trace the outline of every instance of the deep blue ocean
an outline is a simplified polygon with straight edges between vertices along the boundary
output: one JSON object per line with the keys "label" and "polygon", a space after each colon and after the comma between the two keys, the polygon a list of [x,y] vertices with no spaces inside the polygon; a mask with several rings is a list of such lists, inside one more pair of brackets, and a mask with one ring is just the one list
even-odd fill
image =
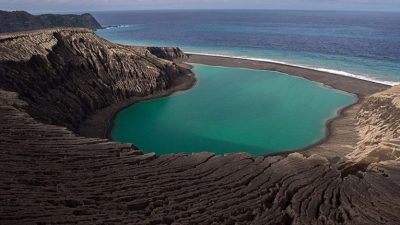
{"label": "deep blue ocean", "polygon": [[400,83],[400,13],[378,12],[293,11],[247,10],[188,10],[184,11],[135,11],[113,12],[93,12],[96,18],[102,25],[115,26],[106,29],[98,30],[97,34],[111,41],[124,44],[152,46],[178,46],[186,52],[221,55],[275,61],[323,70],[350,76],[354,76],[389,84]]}

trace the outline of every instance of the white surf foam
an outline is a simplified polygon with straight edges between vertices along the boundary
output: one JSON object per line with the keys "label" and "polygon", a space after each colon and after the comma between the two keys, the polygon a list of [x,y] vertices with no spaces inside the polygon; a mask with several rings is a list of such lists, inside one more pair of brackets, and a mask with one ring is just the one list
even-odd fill
{"label": "white surf foam", "polygon": [[124,28],[130,27],[133,25],[111,25],[109,26],[105,26],[105,29],[109,29]]}
{"label": "white surf foam", "polygon": [[293,64],[281,61],[278,61],[266,58],[243,57],[241,56],[233,56],[221,54],[208,53],[192,52],[184,52],[188,54],[193,54],[209,56],[213,56],[229,58],[238,59],[252,60],[256,61],[267,62],[285,65],[308,69],[340,75],[368,81],[376,83],[383,84],[391,86],[394,86],[400,84],[400,82],[396,82],[383,80],[378,80],[380,79],[365,76],[351,73],[344,71],[330,69],[314,67],[297,64]]}

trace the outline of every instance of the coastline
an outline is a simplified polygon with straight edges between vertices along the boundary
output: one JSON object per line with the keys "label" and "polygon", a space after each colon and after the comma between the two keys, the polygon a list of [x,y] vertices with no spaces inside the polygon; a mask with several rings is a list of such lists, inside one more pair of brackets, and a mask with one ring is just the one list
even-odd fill
{"label": "coastline", "polygon": [[[270,154],[267,155],[283,155],[295,152],[302,152],[307,155],[316,154],[322,155],[331,158],[342,157],[354,149],[358,139],[358,134],[355,129],[356,125],[355,116],[364,97],[391,87],[389,85],[381,84],[356,78],[289,65],[270,62],[258,61],[226,57],[203,55],[198,55],[188,54],[189,58],[183,61],[179,60],[182,65],[187,67],[191,65],[185,63],[204,64],[215,66],[238,67],[261,70],[265,70],[281,72],[288,75],[301,77],[328,87],[356,95],[357,101],[352,104],[338,110],[335,117],[330,119],[325,122],[325,133],[323,138],[307,147]],[[80,136],[93,137],[111,139],[111,132],[113,125],[113,121],[118,112],[138,102],[168,96],[178,91],[187,90],[194,86],[196,81],[193,73],[188,76],[183,76],[172,85],[169,89],[144,97],[134,97],[112,105],[96,112],[81,124],[77,132]]]}
{"label": "coastline", "polygon": [[186,54],[189,56],[188,63],[192,63],[205,64],[214,66],[237,67],[252,69],[274,71],[284,73],[288,75],[302,77],[306,79],[320,83],[331,88],[344,91],[350,93],[355,94],[360,97],[370,95],[377,92],[382,91],[390,87],[390,85],[383,84],[357,78],[312,69],[275,62],[271,62],[231,57],[223,56],[218,56],[198,54]]}
{"label": "coastline", "polygon": [[387,85],[391,86],[395,86],[400,84],[400,81],[397,82],[393,81],[386,81],[355,74],[339,70],[323,68],[324,67],[318,67],[306,66],[299,64],[288,63],[283,61],[279,61],[266,58],[245,57],[220,54],[206,53],[189,52],[185,52],[186,55],[203,56],[219,57],[232,59],[247,60],[259,62],[263,62],[281,65],[285,65],[287,66],[299,68],[312,70],[313,71],[325,72],[331,74],[345,76],[361,80],[363,80],[375,83]]}

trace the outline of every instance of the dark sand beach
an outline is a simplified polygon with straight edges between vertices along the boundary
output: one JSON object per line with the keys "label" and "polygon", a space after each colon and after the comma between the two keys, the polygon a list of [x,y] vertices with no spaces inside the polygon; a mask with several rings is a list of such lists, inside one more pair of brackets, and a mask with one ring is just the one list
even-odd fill
{"label": "dark sand beach", "polygon": [[263,70],[268,70],[280,72],[290,75],[302,77],[314,81],[318,82],[336,89],[341,90],[358,95],[360,97],[365,96],[387,89],[388,85],[376,83],[371,81],[363,80],[351,77],[325,72],[289,65],[276,63],[243,59],[225,57],[194,54],[190,54],[188,62],[218,66],[235,67]]}

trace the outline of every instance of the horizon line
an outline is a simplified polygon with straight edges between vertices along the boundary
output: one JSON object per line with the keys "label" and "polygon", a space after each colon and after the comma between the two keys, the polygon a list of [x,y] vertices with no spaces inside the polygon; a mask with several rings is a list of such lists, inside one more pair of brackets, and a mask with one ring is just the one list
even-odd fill
{"label": "horizon line", "polygon": [[167,9],[169,8],[163,9],[113,9],[103,10],[99,9],[95,10],[78,10],[80,11],[73,10],[57,11],[53,10],[43,11],[30,10],[20,9],[15,9],[9,10],[0,8],[0,11],[6,11],[10,12],[15,11],[23,11],[34,14],[45,13],[52,13],[56,14],[67,13],[80,13],[113,12],[128,12],[133,11],[131,12],[150,11],[299,11],[322,12],[372,12],[370,13],[376,12],[380,13],[384,12],[391,13],[400,13],[400,10],[395,9],[393,10],[367,10],[360,9],[358,10],[352,9],[346,10],[348,9],[293,9],[275,8],[277,9],[269,8],[262,9],[250,8],[246,9],[230,8],[216,8],[212,9],[204,8],[197,9],[193,8],[176,8]]}

